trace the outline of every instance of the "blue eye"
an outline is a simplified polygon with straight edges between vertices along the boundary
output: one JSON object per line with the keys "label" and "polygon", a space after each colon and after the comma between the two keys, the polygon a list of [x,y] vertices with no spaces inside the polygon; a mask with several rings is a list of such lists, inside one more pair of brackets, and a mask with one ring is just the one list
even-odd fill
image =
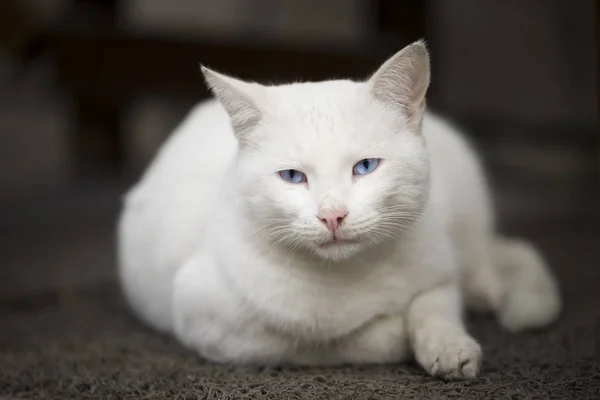
{"label": "blue eye", "polygon": [[355,164],[353,168],[353,175],[364,175],[368,174],[372,172],[376,169],[380,162],[380,158],[367,158],[369,159],[364,159]]}
{"label": "blue eye", "polygon": [[303,183],[307,181],[306,175],[303,173],[297,170],[291,169],[287,170],[283,170],[278,172],[282,179],[286,181],[291,183],[298,184]]}

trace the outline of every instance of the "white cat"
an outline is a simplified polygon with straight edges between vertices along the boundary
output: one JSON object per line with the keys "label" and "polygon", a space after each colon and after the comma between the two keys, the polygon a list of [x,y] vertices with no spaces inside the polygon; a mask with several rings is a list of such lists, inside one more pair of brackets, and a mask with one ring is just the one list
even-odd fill
{"label": "white cat", "polygon": [[171,333],[187,346],[213,361],[238,363],[320,365],[399,362],[412,355],[430,374],[447,379],[472,378],[478,374],[482,353],[479,344],[466,332],[462,319],[463,301],[475,310],[494,310],[503,326],[513,331],[546,326],[556,318],[561,307],[557,284],[537,252],[524,242],[499,238],[494,229],[488,192],[476,155],[449,125],[425,111],[425,97],[430,78],[428,53],[423,42],[416,42],[395,55],[364,83],[344,80],[271,86],[245,82],[202,68],[207,81],[219,101],[209,101],[197,107],[165,144],[139,183],[128,193],[119,225],[120,275],[125,294],[138,315],[155,328]]}

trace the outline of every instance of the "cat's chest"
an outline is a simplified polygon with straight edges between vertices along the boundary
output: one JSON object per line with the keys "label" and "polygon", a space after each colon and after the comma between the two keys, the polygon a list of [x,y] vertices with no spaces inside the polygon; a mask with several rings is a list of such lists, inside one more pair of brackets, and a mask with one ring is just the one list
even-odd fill
{"label": "cat's chest", "polygon": [[244,276],[239,274],[232,282],[236,290],[253,309],[257,317],[272,329],[308,341],[320,341],[342,337],[359,328],[380,315],[402,313],[415,292],[414,286],[409,283],[406,275],[392,269],[382,268],[376,273],[355,277],[332,276],[327,274],[317,275],[292,273],[285,270],[275,270],[268,268],[248,268],[254,273]]}

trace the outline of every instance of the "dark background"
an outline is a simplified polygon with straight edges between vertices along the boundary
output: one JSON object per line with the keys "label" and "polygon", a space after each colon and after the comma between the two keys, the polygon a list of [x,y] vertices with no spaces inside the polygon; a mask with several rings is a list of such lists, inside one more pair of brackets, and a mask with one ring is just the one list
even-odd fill
{"label": "dark background", "polygon": [[598,7],[593,1],[537,0],[400,0],[171,0],[167,1],[3,0],[0,5],[0,297],[19,296],[113,278],[115,271],[113,233],[121,193],[138,177],[160,143],[194,103],[207,96],[198,63],[244,78],[267,82],[326,79],[336,77],[364,78],[389,56],[415,39],[426,37],[432,53],[433,79],[429,97],[431,108],[461,125],[482,153],[494,187],[502,225],[554,223],[555,229],[570,229],[575,236],[580,226],[597,229],[599,149],[598,116]]}

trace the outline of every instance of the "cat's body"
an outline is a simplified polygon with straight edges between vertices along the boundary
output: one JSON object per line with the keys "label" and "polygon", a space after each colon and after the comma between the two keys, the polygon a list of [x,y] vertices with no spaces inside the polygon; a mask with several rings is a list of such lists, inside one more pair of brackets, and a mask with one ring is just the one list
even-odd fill
{"label": "cat's body", "polygon": [[[496,311],[505,327],[515,330],[541,326],[553,321],[561,306],[555,284],[535,250],[520,242],[512,242],[496,237],[486,185],[476,156],[455,130],[435,116],[422,114],[429,74],[426,53],[416,43],[391,59],[367,82],[335,81],[267,87],[246,83],[205,70],[206,78],[222,103],[213,100],[197,107],[165,144],[144,177],[128,194],[119,227],[120,272],[124,290],[134,310],[153,327],[174,334],[180,341],[209,359],[222,362],[318,365],[403,361],[411,352],[431,374],[455,379],[476,376],[482,351],[462,326],[462,297],[474,308]],[[404,60],[423,61],[422,72]],[[395,110],[390,100],[404,106]]]}

